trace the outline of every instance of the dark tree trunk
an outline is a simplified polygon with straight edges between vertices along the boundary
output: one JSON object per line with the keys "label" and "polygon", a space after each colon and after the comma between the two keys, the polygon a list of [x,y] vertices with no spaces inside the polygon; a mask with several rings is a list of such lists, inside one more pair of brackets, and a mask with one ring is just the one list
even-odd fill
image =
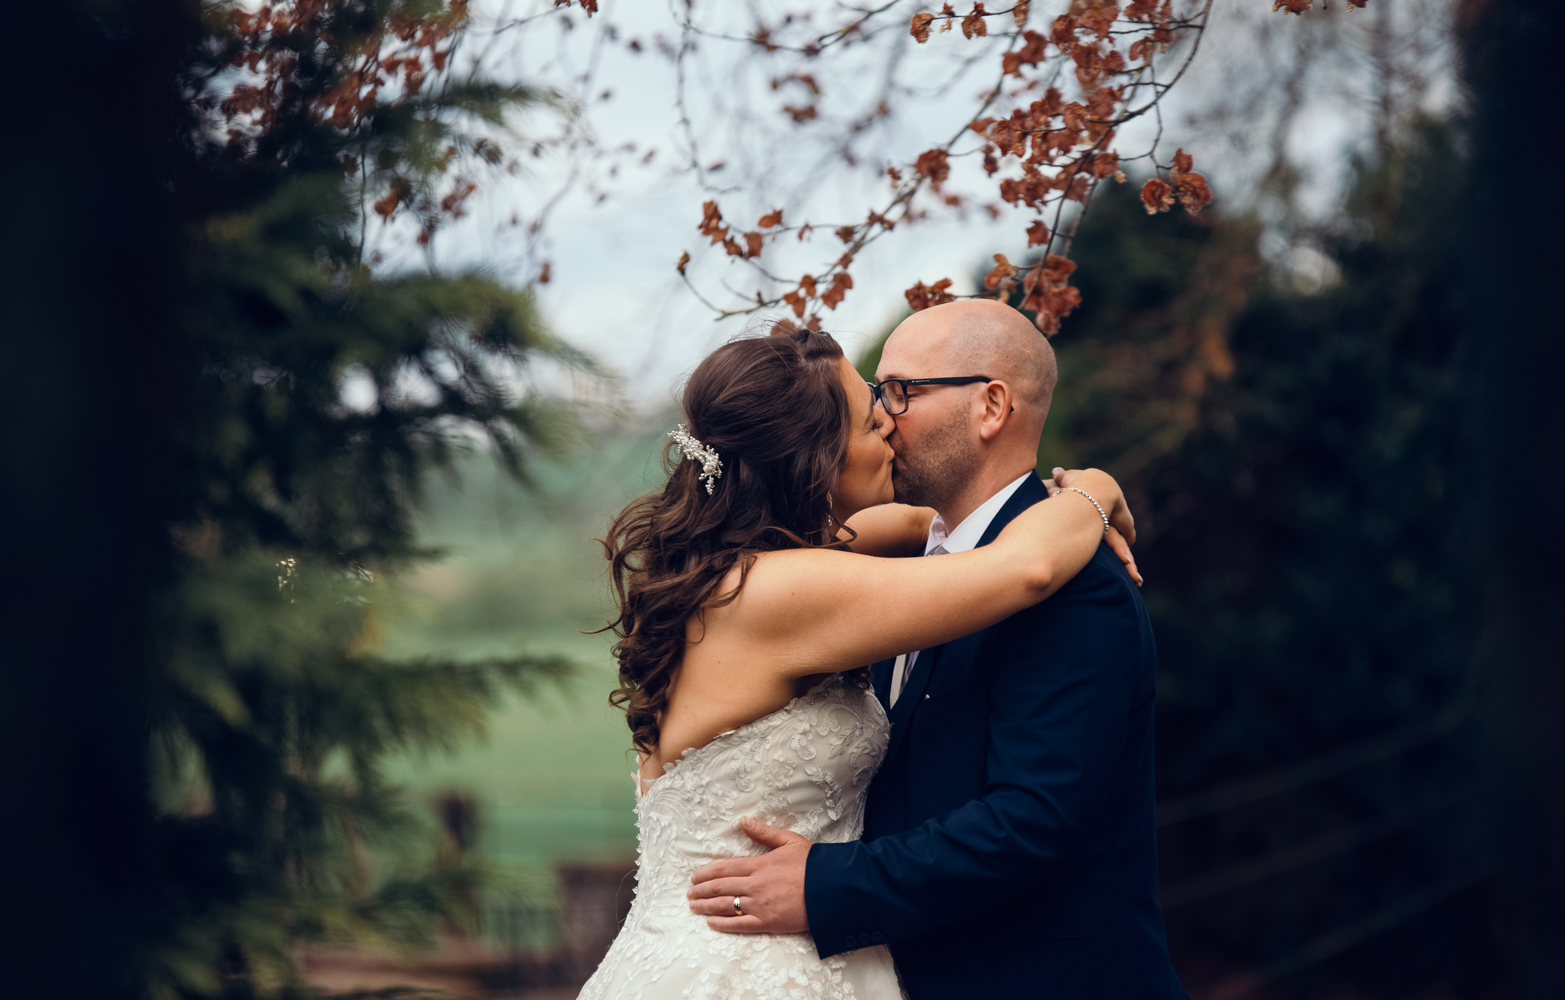
{"label": "dark tree trunk", "polygon": [[164,198],[171,109],[169,32],[186,16],[182,5],[164,0],[118,3],[27,3],[10,10],[9,34],[18,44],[5,61],[0,192],[5,226],[0,305],[5,352],[0,372],[0,504],[4,504],[6,586],[0,630],[0,755],[4,768],[0,850],[0,893],[7,930],[0,937],[0,991],[12,996],[108,999],[141,995],[136,973],[141,944],[157,923],[146,779],[145,697],[151,662],[150,603],[168,564],[158,491],[163,391],[160,375],[170,328],[171,241]]}
{"label": "dark tree trunk", "polygon": [[1565,996],[1565,744],[1565,521],[1558,510],[1565,493],[1565,341],[1559,307],[1565,204],[1553,188],[1563,152],[1558,75],[1565,9],[1557,0],[1467,0],[1458,27],[1473,104],[1474,184],[1472,210],[1478,310],[1473,326],[1481,360],[1483,452],[1473,466],[1489,483],[1524,484],[1525,495],[1488,490],[1476,515],[1487,528],[1481,571],[1487,591],[1483,661],[1502,904],[1500,934],[1513,951],[1516,973],[1513,996],[1543,999]]}

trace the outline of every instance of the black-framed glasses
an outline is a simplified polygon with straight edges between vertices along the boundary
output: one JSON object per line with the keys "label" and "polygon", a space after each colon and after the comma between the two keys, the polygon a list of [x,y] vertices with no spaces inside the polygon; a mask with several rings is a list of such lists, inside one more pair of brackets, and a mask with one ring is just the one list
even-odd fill
{"label": "black-framed glasses", "polygon": [[895,416],[906,412],[908,408],[908,388],[914,386],[937,385],[959,385],[994,381],[987,376],[975,375],[969,376],[914,379],[887,379],[877,384],[867,382],[873,397],[873,401],[878,401],[888,415]]}

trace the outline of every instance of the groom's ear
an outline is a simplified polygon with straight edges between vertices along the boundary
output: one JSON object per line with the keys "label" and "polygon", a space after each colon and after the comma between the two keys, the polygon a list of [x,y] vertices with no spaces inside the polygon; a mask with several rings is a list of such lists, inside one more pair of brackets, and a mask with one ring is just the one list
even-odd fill
{"label": "groom's ear", "polygon": [[1001,432],[1014,414],[1014,400],[1009,386],[1001,381],[991,381],[984,388],[980,398],[983,408],[979,430],[980,438],[985,441],[991,441]]}

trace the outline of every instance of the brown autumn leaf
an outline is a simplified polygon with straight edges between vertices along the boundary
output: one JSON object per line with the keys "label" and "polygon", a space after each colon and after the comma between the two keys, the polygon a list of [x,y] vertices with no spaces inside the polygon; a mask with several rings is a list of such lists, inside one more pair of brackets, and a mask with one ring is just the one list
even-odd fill
{"label": "brown autumn leaf", "polygon": [[1007,288],[1013,283],[1014,276],[1018,273],[1018,269],[1010,263],[1006,255],[998,253],[992,256],[997,265],[985,276],[984,283],[986,289],[993,290]]}
{"label": "brown autumn leaf", "polygon": [[538,278],[538,282],[545,285],[550,283],[552,275],[552,266],[551,262],[546,261],[542,264]]}
{"label": "brown autumn leaf", "polygon": [[394,213],[400,201],[399,191],[394,187],[389,193],[374,203],[373,208],[377,214],[389,220]]}
{"label": "brown autumn leaf", "polygon": [[1152,178],[1145,183],[1140,194],[1148,215],[1167,211],[1172,207],[1174,200],[1172,190],[1166,182],[1158,178]]}
{"label": "brown autumn leaf", "polygon": [[676,266],[677,271],[682,275],[686,273],[686,268],[691,258],[689,253],[685,250],[681,255]]}
{"label": "brown autumn leaf", "polygon": [[1085,105],[1074,100],[1065,105],[1060,111],[1065,131],[1076,133],[1086,130],[1089,121],[1089,112]]}
{"label": "brown autumn leaf", "polygon": [[1282,10],[1286,13],[1299,15],[1312,8],[1313,0],[1274,0],[1272,11]]}
{"label": "brown autumn leaf", "polygon": [[837,237],[845,244],[851,244],[855,238],[856,234],[856,228],[852,226],[843,226],[837,228],[834,232]]}
{"label": "brown autumn leaf", "polygon": [[1115,175],[1119,169],[1117,152],[1111,151],[1104,151],[1094,155],[1091,162],[1093,176],[1102,178]]}
{"label": "brown autumn leaf", "polygon": [[1021,28],[1025,26],[1029,16],[1030,7],[1029,0],[1015,0],[1012,10],[1014,21],[1017,28]]}
{"label": "brown autumn leaf", "polygon": [[807,307],[808,301],[817,296],[817,285],[813,276],[806,274],[800,278],[798,288],[783,295],[782,300],[791,306],[796,316],[802,318]]}
{"label": "brown autumn leaf", "polygon": [[984,17],[985,12],[983,3],[975,3],[973,9],[962,19],[962,30],[965,38],[983,37],[987,35],[987,28]]}
{"label": "brown autumn leaf", "polygon": [[1180,175],[1175,181],[1174,188],[1179,201],[1191,216],[1198,215],[1202,208],[1212,200],[1212,193],[1202,174],[1192,172]]}
{"label": "brown autumn leaf", "polygon": [[829,308],[834,310],[845,297],[847,291],[853,287],[852,277],[844,271],[839,271],[833,277],[832,284],[820,297],[822,303]]}
{"label": "brown autumn leaf", "polygon": [[783,209],[777,209],[762,216],[758,221],[757,225],[762,228],[769,228],[777,226],[781,224],[783,215]]}
{"label": "brown autumn leaf", "polygon": [[1023,279],[1023,308],[1035,311],[1035,323],[1045,336],[1052,337],[1059,329],[1060,321],[1080,304],[1081,298],[1079,290],[1068,285],[1069,276],[1075,269],[1075,264],[1062,256],[1048,253],[1043,261],[1028,270]]}
{"label": "brown autumn leaf", "polygon": [[722,243],[728,255],[741,257],[745,256],[744,249],[736,242],[731,238],[723,238]]}
{"label": "brown autumn leaf", "polygon": [[1080,24],[1079,20],[1075,16],[1068,14],[1062,14],[1056,18],[1052,25],[1050,38],[1059,49],[1068,49],[1076,43],[1076,31]]}
{"label": "brown autumn leaf", "polygon": [[926,43],[929,38],[931,25],[936,15],[926,12],[921,12],[913,15],[911,25],[910,33],[919,44]]}
{"label": "brown autumn leaf", "polygon": [[1047,40],[1042,34],[1030,30],[1023,33],[1024,45],[1020,49],[1005,53],[1002,59],[1002,73],[1021,78],[1021,66],[1037,66],[1045,59]]}
{"label": "brown autumn leaf", "polygon": [[746,250],[744,256],[749,257],[755,257],[761,255],[763,244],[763,238],[761,233],[754,231],[743,233],[746,244]]}
{"label": "brown autumn leaf", "polygon": [[920,282],[905,291],[904,295],[912,311],[918,311],[937,305],[955,301],[955,296],[948,291],[952,283],[951,279],[944,278],[930,285],[926,285]]}
{"label": "brown autumn leaf", "polygon": [[937,192],[942,184],[949,176],[949,167],[947,150],[937,148],[928,150],[920,154],[915,162],[915,169],[917,173],[930,179],[932,185]]}
{"label": "brown autumn leaf", "polygon": [[1190,172],[1193,168],[1193,157],[1181,148],[1176,151],[1173,157],[1173,172],[1176,177],[1181,174]]}
{"label": "brown autumn leaf", "polygon": [[1080,15],[1080,21],[1081,27],[1094,34],[1104,38],[1110,37],[1111,27],[1120,14],[1119,6],[1112,3],[1100,3],[1088,9]]}
{"label": "brown autumn leaf", "polygon": [[1028,246],[1045,245],[1049,240],[1049,231],[1045,223],[1041,220],[1036,220],[1027,227]]}
{"label": "brown autumn leaf", "polygon": [[722,224],[722,217],[716,201],[708,201],[703,204],[703,218],[697,229],[701,234],[710,238],[712,244],[723,242],[728,233],[728,228]]}

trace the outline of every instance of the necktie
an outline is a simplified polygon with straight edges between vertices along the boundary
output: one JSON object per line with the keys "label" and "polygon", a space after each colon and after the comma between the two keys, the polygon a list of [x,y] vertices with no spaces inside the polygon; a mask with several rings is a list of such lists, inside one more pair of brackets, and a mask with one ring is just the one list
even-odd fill
{"label": "necktie", "polygon": [[[909,678],[919,656],[922,651],[915,651],[911,653],[899,655],[894,665],[892,682],[890,692],[890,705],[894,707]],[[926,553],[926,556],[949,554],[942,544]]]}

